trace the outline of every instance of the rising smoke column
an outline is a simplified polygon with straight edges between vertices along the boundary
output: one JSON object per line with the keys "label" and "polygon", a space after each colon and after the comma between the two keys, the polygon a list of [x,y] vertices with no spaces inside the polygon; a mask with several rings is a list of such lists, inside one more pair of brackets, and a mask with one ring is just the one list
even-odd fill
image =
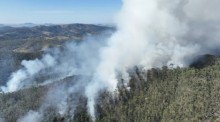
{"label": "rising smoke column", "polygon": [[[102,90],[106,90],[112,93],[117,90],[118,81],[117,77],[119,73],[125,81],[129,83],[129,76],[127,70],[136,66],[140,66],[147,70],[154,67],[161,67],[165,65],[169,66],[171,64],[182,67],[188,66],[195,57],[195,56],[205,54],[207,53],[214,54],[218,53],[218,48],[220,45],[220,33],[219,35],[220,27],[220,13],[218,15],[220,2],[219,0],[190,0],[192,1],[184,0],[123,0],[123,6],[117,17],[117,32],[106,41],[108,41],[107,46],[101,45],[97,47],[97,43],[87,43],[83,46],[72,45],[65,51],[55,55],[55,62],[61,62],[52,66],[49,66],[49,75],[53,76],[53,73],[58,74],[62,74],[63,78],[73,75],[86,75],[93,80],[87,81],[77,91],[84,92],[84,86],[85,88],[85,94],[88,99],[88,110],[93,118],[95,120],[95,109],[96,99]],[[25,73],[32,78],[31,71],[26,70],[30,68],[24,68]],[[47,68],[48,68],[47,64],[45,68],[42,68],[33,73],[34,75]],[[98,52],[90,53],[96,49],[100,51]],[[91,49],[88,49],[91,45],[95,47]],[[74,86],[72,86],[74,92],[76,92]],[[11,81],[22,81],[20,80],[8,80]],[[30,113],[26,118],[30,118]],[[11,82],[10,85],[17,82]],[[17,86],[13,91],[17,90]],[[32,65],[27,66],[32,68]],[[10,84],[6,87],[9,88]],[[93,56],[98,56],[98,58]]]}
{"label": "rising smoke column", "polygon": [[182,67],[187,66],[191,63],[196,56],[208,53],[212,54],[216,54],[216,50],[220,44],[218,40],[220,36],[218,33],[220,29],[220,22],[219,24],[220,17],[218,13],[220,1],[216,0],[208,1],[210,0],[195,0],[191,1],[185,0],[174,0],[176,1],[168,0],[123,0],[123,6],[117,17],[117,31],[108,41],[108,46],[101,49],[100,54],[100,62],[94,74],[93,79],[87,87],[86,91],[86,95],[88,98],[88,110],[93,118],[95,119],[95,107],[96,99],[100,91],[107,89],[110,93],[116,91],[118,82],[117,77],[118,73],[122,74],[123,79],[129,81],[129,77],[127,70],[135,66],[142,66],[145,70],[155,67],[161,67],[165,65],[169,66],[171,64]]}

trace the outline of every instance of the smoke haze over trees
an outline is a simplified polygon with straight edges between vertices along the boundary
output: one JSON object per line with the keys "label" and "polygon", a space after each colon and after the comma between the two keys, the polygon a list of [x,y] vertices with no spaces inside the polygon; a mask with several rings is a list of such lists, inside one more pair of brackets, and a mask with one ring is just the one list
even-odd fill
{"label": "smoke haze over trees", "polygon": [[[218,100],[214,95],[218,95],[214,84],[218,87],[217,83],[218,76],[217,69],[219,59],[215,57],[211,58],[213,62],[196,64],[192,64],[199,56],[207,54],[215,55],[219,55],[219,48],[220,44],[219,37],[220,22],[219,7],[220,2],[217,0],[196,0],[192,1],[186,0],[123,0],[123,5],[116,18],[117,26],[115,31],[106,31],[102,30],[98,35],[94,34],[82,29],[77,31],[76,35],[81,34],[84,38],[77,39],[73,42],[67,42],[52,48],[43,48],[44,55],[33,60],[22,60],[20,68],[13,72],[5,85],[1,87],[2,92],[9,94],[27,88],[38,86],[49,88],[43,102],[35,109],[22,114],[17,120],[23,122],[32,120],[37,121],[44,121],[44,116],[52,111],[56,113],[56,121],[67,118],[72,120],[81,121],[163,121],[171,120],[179,121],[187,119],[192,120],[218,120],[218,110],[211,111],[208,105],[218,106],[212,101],[206,101],[209,97]],[[184,68],[191,65],[197,68],[209,66],[204,71],[193,68]],[[180,100],[185,99],[193,106],[187,106],[187,111],[183,107],[186,103]],[[195,101],[199,100],[201,94],[203,102],[197,104]],[[139,106],[142,102],[145,103],[143,109]],[[59,35],[58,40],[66,38]],[[44,35],[50,35],[47,30]],[[208,93],[200,92],[205,89]],[[194,114],[195,110],[201,114]],[[177,118],[173,114],[177,113]],[[183,109],[183,112],[177,111]],[[209,115],[210,112],[215,115]],[[118,118],[117,115],[123,115]],[[24,52],[27,50],[20,49]],[[157,102],[157,106],[153,104]],[[46,38],[51,40],[51,37]],[[126,119],[130,116],[132,118]],[[177,100],[180,104],[176,103]]]}

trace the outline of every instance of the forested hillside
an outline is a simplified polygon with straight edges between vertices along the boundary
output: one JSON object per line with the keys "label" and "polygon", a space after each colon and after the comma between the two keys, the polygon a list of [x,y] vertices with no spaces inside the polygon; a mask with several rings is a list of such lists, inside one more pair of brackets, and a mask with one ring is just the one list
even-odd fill
{"label": "forested hillside", "polygon": [[[138,68],[136,68],[131,72],[130,88],[120,86],[118,90],[117,95],[113,97],[110,93],[105,92],[99,97],[97,107],[96,105],[97,113],[96,122],[150,122],[154,121],[169,122],[176,122],[183,121],[187,122],[192,121],[220,121],[220,59],[214,56],[207,55],[188,68],[170,68],[164,67],[160,70],[155,68],[148,71],[143,71]],[[13,122],[30,110],[37,110],[41,103],[47,91],[53,84],[42,87],[35,87],[12,93],[4,94],[0,94],[0,116],[7,122]],[[71,121],[82,122],[89,122],[91,119],[86,111],[86,97],[81,96],[73,116],[68,111],[62,116],[54,110],[52,106],[45,113],[43,121],[48,122],[67,122]],[[61,82],[70,82],[68,79]]]}

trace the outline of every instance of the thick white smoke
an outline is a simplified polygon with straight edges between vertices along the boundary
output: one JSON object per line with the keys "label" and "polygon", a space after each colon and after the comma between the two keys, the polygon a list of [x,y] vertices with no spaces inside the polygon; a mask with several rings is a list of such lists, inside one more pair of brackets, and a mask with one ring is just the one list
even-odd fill
{"label": "thick white smoke", "polygon": [[142,66],[146,69],[154,67],[160,67],[166,65],[174,64],[181,67],[186,66],[198,55],[209,53],[215,53],[220,45],[219,36],[220,22],[219,24],[220,16],[218,13],[220,1],[218,0],[195,0],[191,1],[185,0],[174,0],[176,1],[168,0],[123,0],[123,7],[118,15],[117,22],[118,31],[108,40],[108,46],[103,48],[100,53],[100,58],[101,60],[97,68],[92,81],[87,87],[86,92],[88,99],[88,109],[91,115],[95,118],[95,101],[99,91],[105,88],[111,92],[116,91],[118,82],[117,77],[118,72],[122,73],[125,79],[129,79],[128,75],[126,71],[135,66]]}
{"label": "thick white smoke", "polygon": [[[35,60],[40,67],[35,68],[35,70],[29,69],[35,66],[28,62],[23,63],[24,69],[22,69],[13,74],[11,80],[9,80],[7,87],[4,87],[3,91],[14,91],[20,89],[20,82],[33,75],[39,74],[42,76],[40,72],[46,73],[49,76],[57,76],[55,79],[51,78],[46,80],[46,82],[51,82],[68,77],[69,76],[79,75],[83,77],[87,77],[80,86],[74,85],[70,87],[63,93],[67,95],[64,100],[56,103],[58,106],[66,105],[65,100],[70,93],[84,92],[88,100],[87,106],[91,115],[95,120],[95,106],[97,98],[101,90],[107,90],[111,92],[117,91],[118,80],[117,78],[119,72],[125,81],[129,82],[129,76],[127,70],[136,66],[140,66],[147,70],[153,67],[161,67],[165,65],[169,66],[171,64],[182,67],[189,65],[196,56],[208,53],[213,54],[218,54],[219,52],[218,48],[220,45],[220,36],[219,32],[220,28],[220,13],[218,15],[220,2],[219,0],[174,0],[123,0],[123,5],[121,10],[117,16],[117,30],[107,41],[107,45],[103,44],[99,44],[100,42],[85,43],[81,45],[70,44],[62,52],[54,53],[50,59],[55,59],[51,66],[43,60]],[[13,78],[13,77],[18,75],[20,77]],[[49,100],[53,99],[52,96]]]}

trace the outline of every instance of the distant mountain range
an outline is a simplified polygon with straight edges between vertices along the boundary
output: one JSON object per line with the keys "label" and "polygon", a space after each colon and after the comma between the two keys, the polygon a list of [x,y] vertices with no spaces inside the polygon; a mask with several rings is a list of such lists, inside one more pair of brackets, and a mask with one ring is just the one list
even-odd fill
{"label": "distant mountain range", "polygon": [[43,24],[39,24],[29,23],[23,23],[21,24],[0,24],[0,27],[8,26],[13,27],[33,27],[41,25],[55,25],[53,24],[47,23]]}
{"label": "distant mountain range", "polygon": [[14,27],[0,24],[0,84],[5,83],[9,76],[11,72],[15,70],[18,65],[19,65],[21,60],[26,59],[33,59],[37,57],[47,48],[51,48],[59,46],[63,44],[68,41],[73,41],[82,40],[84,36],[93,35],[98,35],[106,31],[113,31],[114,29],[113,27],[109,27],[97,25],[83,24],[75,24],[53,25],[48,24],[44,25],[37,25],[30,23],[26,23],[22,25],[19,25],[23,27]]}

